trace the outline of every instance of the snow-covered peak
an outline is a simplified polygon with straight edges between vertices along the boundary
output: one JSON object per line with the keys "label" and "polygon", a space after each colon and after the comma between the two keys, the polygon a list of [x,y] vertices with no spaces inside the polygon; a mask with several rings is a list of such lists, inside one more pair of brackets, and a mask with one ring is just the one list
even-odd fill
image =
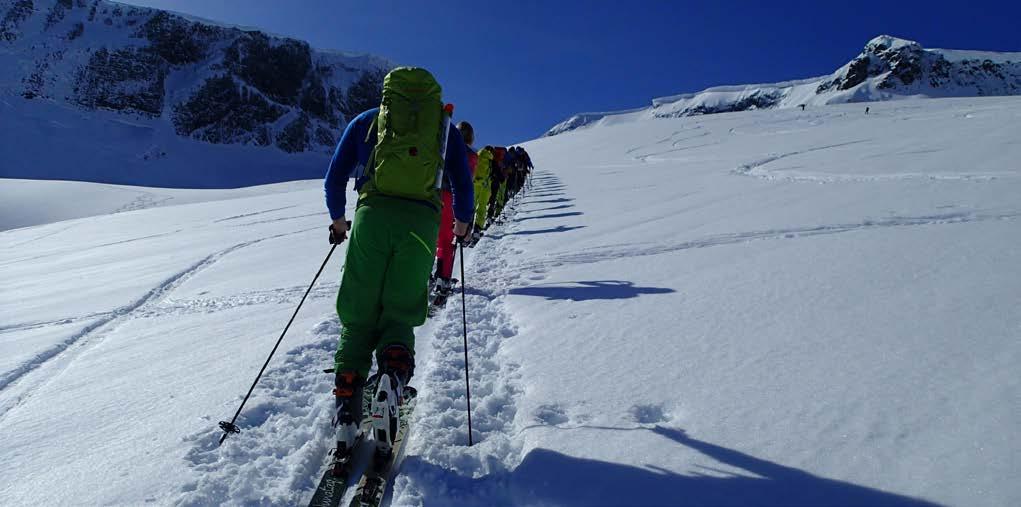
{"label": "snow-covered peak", "polygon": [[897,50],[905,47],[921,49],[921,45],[918,42],[889,35],[879,35],[868,42],[866,46],[866,51],[874,51],[880,48]]}
{"label": "snow-covered peak", "polygon": [[652,99],[650,106],[636,110],[576,115],[550,129],[545,135],[550,136],[598,124],[654,118],[689,116],[760,109],[808,107],[839,103],[939,97],[1021,95],[1021,53],[927,49],[917,42],[889,35],[880,35],[868,41],[859,55],[829,75],[775,83],[719,86],[693,93],[687,93]]}

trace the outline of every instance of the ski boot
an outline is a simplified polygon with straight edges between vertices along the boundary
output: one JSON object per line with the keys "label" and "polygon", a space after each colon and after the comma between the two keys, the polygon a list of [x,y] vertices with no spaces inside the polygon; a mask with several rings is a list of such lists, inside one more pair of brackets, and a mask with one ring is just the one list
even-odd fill
{"label": "ski boot", "polygon": [[389,345],[380,352],[377,358],[377,362],[380,370],[378,387],[372,399],[371,408],[373,435],[376,441],[376,453],[378,458],[389,458],[400,423],[400,407],[403,403],[405,388],[414,371],[414,359],[409,349],[402,345]]}
{"label": "ski boot", "polygon": [[362,412],[363,382],[354,371],[350,371],[336,373],[334,393],[336,406],[336,412],[331,424],[336,431],[337,446],[334,452],[332,466],[334,476],[342,476],[345,472],[345,468],[351,457],[358,435],[363,417]]}
{"label": "ski boot", "polygon": [[471,235],[465,245],[469,248],[474,248],[474,247],[484,235],[483,228],[481,225],[476,225],[473,229]]}
{"label": "ski boot", "polygon": [[437,278],[434,288],[432,299],[431,310],[435,311],[445,305],[448,298],[453,293],[458,281],[457,279],[449,278]]}

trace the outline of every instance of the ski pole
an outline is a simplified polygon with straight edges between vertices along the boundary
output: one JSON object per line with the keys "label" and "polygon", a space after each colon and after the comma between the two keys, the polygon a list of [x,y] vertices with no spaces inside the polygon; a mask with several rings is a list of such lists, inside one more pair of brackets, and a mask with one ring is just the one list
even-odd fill
{"label": "ski pole", "polygon": [[458,241],[460,252],[461,285],[462,305],[462,316],[464,335],[464,357],[465,371],[466,391],[468,424],[468,437],[469,447],[473,445],[471,414],[470,390],[468,359],[467,326],[466,321],[465,287],[464,262],[464,244],[462,236]]}
{"label": "ski pole", "polygon": [[[230,422],[224,421],[219,421],[219,426],[224,432],[219,441],[218,446],[222,444],[230,433],[240,433],[240,428],[237,427],[235,423],[241,412],[262,376],[270,361],[306,299],[328,262],[336,248],[347,236],[335,237],[332,225],[330,228],[330,241],[332,245],[325,259],[286,325],[277,341],[255,379]],[[348,225],[350,228],[350,221]]]}

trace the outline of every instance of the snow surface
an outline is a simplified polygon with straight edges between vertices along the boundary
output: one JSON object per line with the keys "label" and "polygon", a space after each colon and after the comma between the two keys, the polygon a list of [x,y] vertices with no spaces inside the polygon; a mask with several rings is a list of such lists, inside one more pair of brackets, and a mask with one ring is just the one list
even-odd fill
{"label": "snow surface", "polygon": [[[981,98],[875,104],[867,117],[857,105],[736,113],[601,126],[526,144],[539,169],[532,187],[465,260],[475,447],[467,447],[460,306],[454,303],[419,330],[416,416],[391,505],[966,505],[1020,505],[1019,464],[1021,325],[1021,98]],[[329,367],[339,328],[333,309],[345,248],[338,248],[238,423],[244,430],[218,449],[216,421],[230,417],[328,249],[320,181],[306,181],[279,193],[116,213],[0,232],[0,505],[305,504],[331,445]]]}
{"label": "snow surface", "polygon": [[206,190],[151,188],[70,181],[52,181],[13,179],[0,179],[0,231],[71,219],[171,205],[220,200],[272,193],[282,193],[295,188],[308,189],[307,182],[292,182],[224,190]]}

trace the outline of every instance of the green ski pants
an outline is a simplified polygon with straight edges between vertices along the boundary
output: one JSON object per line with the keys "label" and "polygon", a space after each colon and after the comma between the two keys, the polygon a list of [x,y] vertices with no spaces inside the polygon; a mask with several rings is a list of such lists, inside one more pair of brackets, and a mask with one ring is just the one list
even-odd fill
{"label": "green ski pants", "polygon": [[491,184],[486,180],[476,181],[474,187],[474,192],[476,207],[475,220],[475,224],[480,225],[485,225],[488,211],[491,188]]}
{"label": "green ski pants", "polygon": [[508,187],[507,182],[503,182],[498,190],[497,197],[496,210],[494,214],[494,218],[499,216],[502,212],[506,203],[507,193],[507,189]]}
{"label": "green ski pants", "polygon": [[342,328],[335,358],[335,371],[356,371],[363,379],[367,378],[374,351],[378,353],[387,345],[398,344],[406,346],[414,354],[414,328],[425,323],[428,306],[428,283],[434,260],[439,224],[439,213],[417,202],[382,196],[370,196],[361,201],[356,211],[348,246],[343,276],[337,298],[337,309]]}

